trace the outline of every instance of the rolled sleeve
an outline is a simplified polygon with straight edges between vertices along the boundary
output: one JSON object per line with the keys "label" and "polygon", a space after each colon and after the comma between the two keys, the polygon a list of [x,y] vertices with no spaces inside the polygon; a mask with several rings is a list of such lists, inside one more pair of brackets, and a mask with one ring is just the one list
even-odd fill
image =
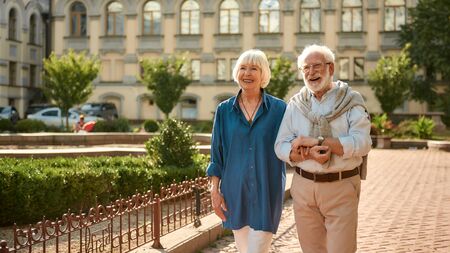
{"label": "rolled sleeve", "polygon": [[353,157],[357,156],[361,157],[368,154],[371,148],[372,144],[370,134],[370,121],[366,112],[361,106],[356,106],[350,110],[349,109],[348,118],[350,123],[349,134],[348,136],[339,137],[339,141],[340,141],[343,147],[344,152],[343,157],[344,159]]}
{"label": "rolled sleeve", "polygon": [[277,157],[281,160],[288,163],[293,166],[289,158],[290,153],[291,149],[291,144],[292,140],[296,138],[295,132],[292,129],[292,112],[293,108],[291,102],[287,107],[284,115],[279,129],[274,147]]}
{"label": "rolled sleeve", "polygon": [[207,170],[206,171],[207,176],[216,176],[220,178],[222,177],[222,167],[221,165],[217,163],[211,162],[208,166]]}

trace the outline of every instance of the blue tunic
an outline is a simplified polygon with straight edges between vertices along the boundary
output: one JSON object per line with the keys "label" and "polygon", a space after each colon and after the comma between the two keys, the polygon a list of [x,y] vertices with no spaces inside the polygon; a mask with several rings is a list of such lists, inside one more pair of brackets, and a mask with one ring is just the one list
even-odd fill
{"label": "blue tunic", "polygon": [[279,127],[286,107],[285,102],[263,92],[262,103],[257,112],[252,124],[247,121],[235,96],[219,104],[215,114],[211,148],[211,162],[207,169],[207,176],[216,176],[221,179],[220,190],[224,197],[228,211],[224,212],[227,219],[223,224],[225,228],[236,230],[248,225],[255,230],[259,230],[276,233],[280,221],[286,176],[284,162],[278,159],[274,151],[274,145]]}

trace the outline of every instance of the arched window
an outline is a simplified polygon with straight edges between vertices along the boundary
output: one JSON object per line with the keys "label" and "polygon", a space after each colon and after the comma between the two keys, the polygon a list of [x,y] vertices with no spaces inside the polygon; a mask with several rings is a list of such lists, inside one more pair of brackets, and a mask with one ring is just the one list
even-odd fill
{"label": "arched window", "polygon": [[300,31],[303,32],[319,32],[320,30],[320,4],[319,0],[302,0],[301,4],[300,17]]}
{"label": "arched window", "polygon": [[279,32],[280,20],[279,2],[276,0],[262,0],[259,6],[259,32],[266,33],[274,33]]}
{"label": "arched window", "polygon": [[397,31],[401,30],[401,25],[404,25],[406,20],[406,10],[405,1],[403,0],[385,0],[385,4],[384,17],[384,30],[387,31]]}
{"label": "arched window", "polygon": [[239,31],[239,7],[238,3],[234,0],[225,0],[221,3],[220,8],[220,33],[238,33]]}
{"label": "arched window", "polygon": [[70,34],[73,36],[86,36],[87,26],[87,20],[86,9],[84,5],[82,3],[78,2],[74,2],[71,7],[70,12]]}
{"label": "arched window", "polygon": [[182,4],[181,9],[181,34],[199,34],[199,27],[200,15],[199,6],[197,2],[193,0],[187,0]]}
{"label": "arched window", "polygon": [[353,32],[362,31],[362,5],[361,0],[343,0],[342,11],[342,31],[347,32]]}
{"label": "arched window", "polygon": [[142,33],[145,34],[160,34],[161,30],[161,8],[159,3],[155,1],[149,1],[144,5],[143,14],[143,29]]}
{"label": "arched window", "polygon": [[29,43],[34,44],[38,43],[37,42],[37,26],[36,15],[34,14],[30,16],[29,33]]}
{"label": "arched window", "polygon": [[111,2],[107,7],[107,21],[106,26],[107,35],[122,35],[123,33],[124,22],[123,7],[121,3],[115,2]]}
{"label": "arched window", "polygon": [[12,40],[16,40],[17,38],[17,13],[15,9],[11,9],[9,13],[8,26],[8,33],[9,37],[8,38]]}

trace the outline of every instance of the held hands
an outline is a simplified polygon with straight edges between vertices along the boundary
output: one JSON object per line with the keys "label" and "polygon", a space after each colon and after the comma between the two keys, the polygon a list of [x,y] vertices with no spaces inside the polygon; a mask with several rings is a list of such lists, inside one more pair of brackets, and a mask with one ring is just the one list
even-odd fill
{"label": "held hands", "polygon": [[226,206],[225,201],[222,194],[216,189],[212,189],[211,192],[211,196],[212,206],[216,215],[223,221],[226,221],[226,218],[223,212],[223,211],[227,211],[227,207]]}
{"label": "held hands", "polygon": [[293,141],[291,147],[290,160],[294,162],[298,162],[307,160],[312,159],[316,161],[321,164],[326,163],[331,157],[331,149],[327,146],[318,146],[318,140],[316,138],[300,136]]}

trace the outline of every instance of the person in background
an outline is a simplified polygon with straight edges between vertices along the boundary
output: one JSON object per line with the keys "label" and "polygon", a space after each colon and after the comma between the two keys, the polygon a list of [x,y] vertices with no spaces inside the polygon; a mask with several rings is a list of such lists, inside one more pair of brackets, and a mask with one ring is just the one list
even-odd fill
{"label": "person in background", "polygon": [[78,131],[83,130],[83,127],[85,123],[84,120],[84,116],[82,113],[79,117],[79,120],[73,127],[74,132],[80,132]]}
{"label": "person in background", "polygon": [[277,230],[280,221],[285,184],[285,164],[277,158],[273,148],[278,130],[286,107],[285,102],[265,93],[264,89],[269,83],[271,75],[268,61],[265,54],[259,50],[252,49],[241,54],[233,70],[233,78],[240,88],[238,94],[219,104],[216,110],[213,129],[211,149],[211,161],[207,169],[207,174],[211,180],[211,196],[212,206],[216,215],[223,221],[223,226],[233,231],[237,249],[242,253],[260,253],[269,252],[272,236]]}
{"label": "person in background", "polygon": [[295,168],[291,189],[294,205],[294,212],[298,236],[302,250],[306,253],[317,252],[349,253],[357,250],[357,235],[358,207],[360,191],[360,166],[371,148],[370,121],[362,96],[357,92],[352,90],[346,83],[339,81],[333,82],[335,58],[333,52],[326,46],[312,45],[306,47],[298,58],[298,67],[302,73],[305,86],[295,95],[290,99],[280,127],[275,146],[275,151],[278,157]]}

